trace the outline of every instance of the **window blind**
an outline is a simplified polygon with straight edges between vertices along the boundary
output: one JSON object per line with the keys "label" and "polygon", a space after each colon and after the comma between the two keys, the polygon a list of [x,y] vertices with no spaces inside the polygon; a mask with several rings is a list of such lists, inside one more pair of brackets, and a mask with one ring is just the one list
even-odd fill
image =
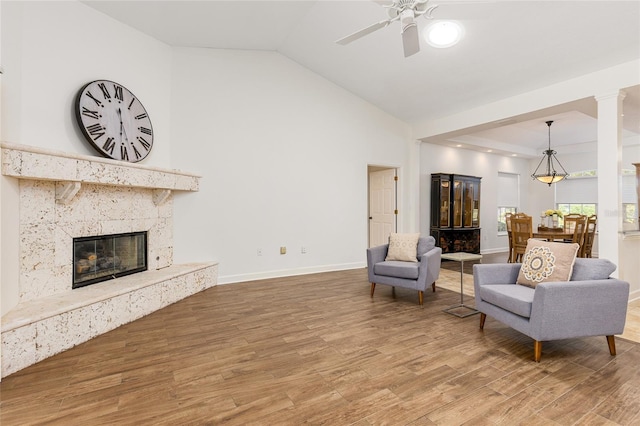
{"label": "window blind", "polygon": [[639,201],[637,199],[636,182],[636,175],[624,175],[622,178],[622,203],[626,203],[635,204]]}
{"label": "window blind", "polygon": [[519,207],[519,175],[517,174],[498,172],[498,184],[497,203],[498,207]]}
{"label": "window blind", "polygon": [[556,203],[561,204],[569,203],[574,204],[597,204],[598,198],[597,177],[587,177],[585,178],[570,178],[556,183]]}

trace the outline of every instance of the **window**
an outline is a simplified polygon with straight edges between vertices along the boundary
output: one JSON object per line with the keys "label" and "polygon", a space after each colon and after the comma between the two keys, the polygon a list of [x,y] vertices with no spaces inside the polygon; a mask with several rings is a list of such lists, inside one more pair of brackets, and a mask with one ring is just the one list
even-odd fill
{"label": "window", "polygon": [[[561,211],[563,215],[572,214],[580,214],[584,215],[588,217],[592,215],[597,214],[597,205],[594,203],[582,203],[584,204],[576,203],[557,203],[557,209]],[[561,222],[562,226],[563,224],[562,220]]]}
{"label": "window", "polygon": [[590,216],[597,213],[597,205],[594,203],[586,203],[582,204],[576,203],[560,203],[556,205],[558,210],[562,211],[563,215],[570,214],[580,214]]}
{"label": "window", "polygon": [[580,210],[582,204],[591,205],[595,205],[598,200],[598,196],[597,177],[592,175],[591,171],[574,172],[570,178],[556,183],[556,198],[557,208],[563,211],[563,213],[580,213],[580,211],[566,211],[560,208],[560,206],[571,205],[573,209]]}
{"label": "window", "polygon": [[[597,213],[597,196],[598,192],[597,183],[598,182],[596,170],[585,170],[575,172],[570,175],[571,179],[559,182],[556,188],[556,209],[560,210],[564,215],[571,214],[581,214],[588,217]],[[560,225],[563,226],[563,222],[560,218]]]}
{"label": "window", "polygon": [[631,169],[623,169],[622,172],[622,211],[621,209],[623,231],[636,231],[640,229],[638,221],[638,199],[636,170]]}
{"label": "window", "polygon": [[498,235],[506,235],[507,231],[505,217],[507,213],[516,213],[519,202],[519,175],[517,174],[498,172],[498,188],[500,188],[497,195],[497,231]]}
{"label": "window", "polygon": [[503,234],[507,232],[506,221],[506,214],[509,213],[515,214],[518,210],[514,207],[498,207],[498,214],[497,225],[498,235]]}
{"label": "window", "polygon": [[633,224],[637,222],[636,204],[634,203],[623,203],[623,223],[628,224]]}

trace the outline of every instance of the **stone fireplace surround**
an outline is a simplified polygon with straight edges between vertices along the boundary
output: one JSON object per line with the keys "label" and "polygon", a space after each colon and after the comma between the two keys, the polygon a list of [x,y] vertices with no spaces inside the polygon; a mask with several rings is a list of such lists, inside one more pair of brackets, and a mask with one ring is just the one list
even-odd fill
{"label": "stone fireplace surround", "polygon": [[[107,159],[63,153],[22,145],[2,143],[2,174],[19,180],[19,255],[18,278],[19,300],[17,305],[1,318],[1,378],[53,355],[217,284],[217,263],[213,262],[173,265],[173,191],[198,191],[199,177],[185,172],[149,167]],[[147,231],[149,270],[135,274],[72,290],[72,238],[77,237],[130,232]]]}

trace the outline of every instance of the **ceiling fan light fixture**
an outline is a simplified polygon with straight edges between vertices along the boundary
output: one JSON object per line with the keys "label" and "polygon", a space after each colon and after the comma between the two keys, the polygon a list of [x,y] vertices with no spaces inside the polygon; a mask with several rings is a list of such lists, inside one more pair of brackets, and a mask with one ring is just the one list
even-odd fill
{"label": "ceiling fan light fixture", "polygon": [[438,48],[446,48],[451,47],[458,43],[462,38],[464,34],[463,27],[455,21],[436,21],[426,27],[423,34],[426,41],[432,46]]}

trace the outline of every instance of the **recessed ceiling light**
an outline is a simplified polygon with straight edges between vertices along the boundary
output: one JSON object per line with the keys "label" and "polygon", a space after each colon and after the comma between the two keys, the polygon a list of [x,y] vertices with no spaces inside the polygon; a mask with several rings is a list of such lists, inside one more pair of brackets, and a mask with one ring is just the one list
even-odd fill
{"label": "recessed ceiling light", "polygon": [[460,147],[459,148],[463,146],[461,144],[457,144],[456,147]]}
{"label": "recessed ceiling light", "polygon": [[516,157],[518,155],[516,154],[512,154],[512,157]]}
{"label": "recessed ceiling light", "polygon": [[436,21],[425,28],[423,35],[426,41],[432,46],[438,48],[448,48],[458,43],[463,36],[464,31],[461,25],[452,21]]}
{"label": "recessed ceiling light", "polygon": [[493,152],[494,151],[490,149],[486,151],[488,152],[489,153]]}

